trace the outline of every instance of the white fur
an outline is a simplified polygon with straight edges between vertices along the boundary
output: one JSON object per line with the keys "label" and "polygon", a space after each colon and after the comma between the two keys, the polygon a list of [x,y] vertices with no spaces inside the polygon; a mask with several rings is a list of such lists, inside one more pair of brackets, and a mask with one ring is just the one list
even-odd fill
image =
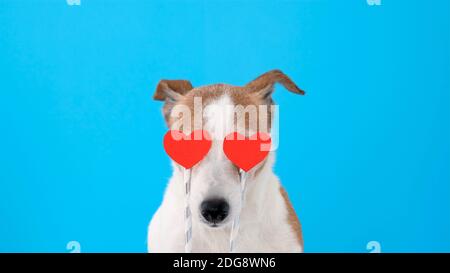
{"label": "white fur", "polygon": [[[222,149],[223,138],[233,130],[230,124],[233,120],[232,114],[228,115],[214,108],[214,112],[205,110],[205,117],[207,121],[204,128],[211,134],[213,141],[211,149],[205,158],[196,166],[192,170],[191,198],[190,202],[193,223],[192,252],[228,252],[231,225],[240,196],[239,179],[237,169],[225,156]],[[272,169],[274,161],[274,155],[271,151],[266,162],[255,179],[254,173],[250,172],[247,181],[247,189],[241,215],[240,228],[236,243],[236,252],[302,252],[302,248],[291,226],[288,222],[288,210],[280,191],[280,184]],[[173,162],[174,172],[166,190],[162,204],[154,215],[148,229],[148,252],[184,252],[184,219],[183,215],[184,203],[183,170]],[[212,197],[224,197],[230,205],[230,213],[221,226],[214,228],[208,226],[200,220],[199,207],[202,201]],[[216,106],[223,106],[232,105],[230,98],[225,95],[212,104]]]}

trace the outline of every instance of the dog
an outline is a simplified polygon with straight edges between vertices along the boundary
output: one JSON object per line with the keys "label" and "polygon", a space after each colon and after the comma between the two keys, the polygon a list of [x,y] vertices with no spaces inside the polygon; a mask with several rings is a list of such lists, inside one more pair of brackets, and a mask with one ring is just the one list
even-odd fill
{"label": "dog", "polygon": [[[192,252],[228,252],[231,224],[236,215],[240,200],[239,169],[226,158],[222,149],[223,139],[231,131],[238,131],[248,135],[258,131],[270,132],[274,115],[272,93],[277,82],[293,93],[303,95],[304,93],[289,77],[279,70],[273,70],[263,74],[244,86],[234,86],[226,84],[216,84],[194,88],[188,80],[161,80],[158,84],[153,99],[164,102],[163,115],[169,128],[180,122],[190,121],[199,129],[206,130],[212,137],[212,146],[204,159],[192,168],[191,196],[189,202],[192,215]],[[303,239],[301,225],[285,191],[272,170],[274,162],[274,151],[270,151],[267,157],[248,173],[247,186],[240,216],[240,225],[236,245],[236,252],[303,252]],[[183,168],[173,161],[173,174],[166,189],[162,203],[154,215],[149,225],[147,246],[149,252],[184,252],[185,237],[184,228],[184,199]],[[257,112],[258,120],[265,118],[269,123],[264,130],[258,122],[249,121],[248,114],[245,118],[245,126],[235,124],[235,116],[216,110],[226,106],[253,106],[257,107],[266,106],[272,109],[265,113]],[[195,120],[191,117],[184,117],[176,110],[179,105],[195,112],[195,99],[200,99],[203,112],[200,119]],[[215,110],[206,112],[208,107]]]}

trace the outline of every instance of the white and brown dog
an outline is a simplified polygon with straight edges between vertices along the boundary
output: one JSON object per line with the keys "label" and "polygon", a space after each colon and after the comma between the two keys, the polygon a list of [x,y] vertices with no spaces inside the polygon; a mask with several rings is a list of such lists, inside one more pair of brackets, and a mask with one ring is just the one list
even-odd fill
{"label": "white and brown dog", "polygon": [[[269,125],[262,129],[259,123],[251,120],[244,114],[245,122],[236,124],[236,115],[216,110],[226,106],[258,106],[265,105],[269,108],[274,104],[271,96],[275,83],[280,83],[288,90],[297,94],[305,94],[285,74],[277,69],[264,74],[242,87],[219,84],[193,88],[190,82],[185,80],[160,80],[154,95],[155,100],[165,101],[163,112],[167,125],[172,128],[175,124],[188,118],[173,110],[178,106],[188,107],[192,112],[202,115],[200,119],[190,118],[195,129],[207,130],[212,137],[212,146],[205,158],[192,169],[192,181],[190,203],[192,214],[192,252],[227,252],[231,226],[240,202],[240,190],[238,168],[229,161],[222,150],[223,140],[226,135],[234,131],[242,132],[247,135],[264,130],[270,131],[274,114],[272,110],[265,113],[257,112],[258,120],[264,115],[264,120],[268,120]],[[284,189],[271,169],[274,163],[274,154],[272,150],[265,160],[252,169],[248,175],[245,199],[240,216],[240,226],[235,252],[303,252],[303,241],[300,223]],[[173,174],[166,189],[163,201],[151,220],[148,230],[148,252],[184,252],[184,198],[183,169],[173,161]],[[200,98],[203,111],[199,114],[194,104]],[[207,111],[208,106],[215,106],[214,111]]]}

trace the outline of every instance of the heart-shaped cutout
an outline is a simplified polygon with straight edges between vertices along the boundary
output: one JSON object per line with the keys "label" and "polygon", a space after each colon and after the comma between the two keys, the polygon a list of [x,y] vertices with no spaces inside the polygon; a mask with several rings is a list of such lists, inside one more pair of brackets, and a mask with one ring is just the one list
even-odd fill
{"label": "heart-shaped cutout", "polygon": [[271,139],[269,135],[264,133],[258,133],[248,138],[236,132],[234,132],[226,136],[224,140],[223,147],[224,152],[228,159],[241,169],[247,172],[257,165],[259,163],[265,159],[269,152],[271,143]]}
{"label": "heart-shaped cutout", "polygon": [[194,130],[191,134],[187,135],[180,131],[176,130],[169,130],[164,137],[164,148],[167,154],[176,162],[182,166],[187,169],[191,168],[203,159],[208,152],[211,146],[211,139],[206,131],[200,130]]}

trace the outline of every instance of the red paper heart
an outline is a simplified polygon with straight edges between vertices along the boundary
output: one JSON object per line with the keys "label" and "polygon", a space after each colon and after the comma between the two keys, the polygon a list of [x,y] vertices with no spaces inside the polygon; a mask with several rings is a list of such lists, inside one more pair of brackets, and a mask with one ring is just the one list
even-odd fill
{"label": "red paper heart", "polygon": [[225,155],[237,166],[243,170],[247,172],[259,163],[265,159],[269,152],[271,143],[271,139],[269,135],[262,133],[258,133],[254,135],[249,138],[246,138],[242,135],[236,132],[234,132],[226,136],[225,140],[224,138],[223,148]]}
{"label": "red paper heart", "polygon": [[200,161],[201,161],[208,152],[211,146],[211,139],[206,131],[198,130],[194,131],[189,135],[185,135],[182,131],[172,130],[168,131],[164,137],[164,148],[167,154],[176,162],[182,166],[187,169],[191,168]]}

